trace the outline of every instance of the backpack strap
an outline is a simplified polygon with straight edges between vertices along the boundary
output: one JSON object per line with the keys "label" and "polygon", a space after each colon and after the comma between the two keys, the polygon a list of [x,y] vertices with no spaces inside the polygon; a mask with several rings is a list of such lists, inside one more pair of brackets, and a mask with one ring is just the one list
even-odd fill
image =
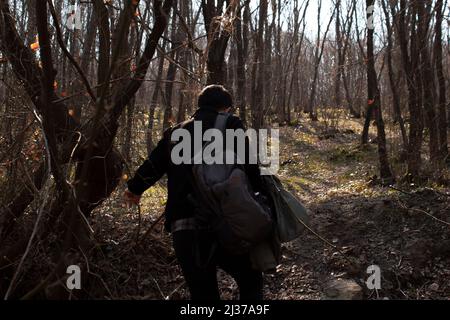
{"label": "backpack strap", "polygon": [[215,123],[214,128],[219,130],[225,134],[227,121],[229,119],[230,115],[229,113],[219,113],[216,119]]}

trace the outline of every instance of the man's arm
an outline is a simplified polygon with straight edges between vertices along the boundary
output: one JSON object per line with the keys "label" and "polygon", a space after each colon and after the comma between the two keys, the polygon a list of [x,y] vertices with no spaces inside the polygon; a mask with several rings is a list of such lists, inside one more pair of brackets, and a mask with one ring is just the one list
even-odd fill
{"label": "man's arm", "polygon": [[154,185],[167,171],[168,165],[170,161],[169,150],[169,146],[170,130],[167,130],[164,134],[162,139],[161,139],[156,147],[150,154],[148,158],[137,170],[134,177],[127,182],[129,192],[135,195],[140,196],[148,189]]}

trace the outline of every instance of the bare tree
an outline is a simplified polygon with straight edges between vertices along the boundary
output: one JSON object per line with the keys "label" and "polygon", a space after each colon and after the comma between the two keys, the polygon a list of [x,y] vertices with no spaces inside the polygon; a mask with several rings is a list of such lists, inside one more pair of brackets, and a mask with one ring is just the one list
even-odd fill
{"label": "bare tree", "polygon": [[314,55],[314,72],[313,79],[311,85],[311,92],[309,98],[309,102],[307,108],[305,112],[309,113],[310,119],[317,122],[317,116],[314,110],[314,104],[316,96],[317,84],[319,69],[323,54],[326,41],[327,41],[327,36],[336,11],[336,5],[334,8],[324,34],[321,42],[321,20],[322,0],[319,0],[318,7],[318,12],[317,21],[318,31],[317,36],[316,47]]}
{"label": "bare tree", "polygon": [[[207,55],[207,69],[208,73],[207,80],[208,84],[224,84],[224,68],[225,52],[227,48],[228,41],[230,37],[231,27],[233,24],[232,20],[233,20],[238,1],[234,0],[218,0],[216,5],[214,0],[202,0],[201,3],[206,31],[208,36]],[[225,3],[227,6],[223,14],[222,14]]]}
{"label": "bare tree", "polygon": [[438,117],[439,121],[438,125],[439,129],[439,147],[441,160],[445,161],[448,160],[448,136],[447,132],[448,124],[447,114],[446,107],[447,109],[446,90],[446,82],[443,70],[443,54],[442,37],[443,5],[443,0],[436,0],[435,10],[436,12],[435,33],[434,50],[435,64],[437,76],[439,97],[438,104]]}
{"label": "bare tree", "polygon": [[[417,73],[419,61],[418,45],[417,40],[417,29],[416,11],[407,8],[405,0],[400,0],[400,9],[396,8],[395,4],[391,2],[391,11],[394,18],[398,35],[398,39],[402,57],[402,64],[406,79],[408,91],[408,102],[410,121],[409,132],[408,159],[408,174],[411,179],[418,178],[421,166],[421,155],[423,131],[423,115],[421,107],[421,96],[417,94],[417,90],[421,90],[421,85],[418,83],[420,78]],[[407,32],[409,20],[411,24],[410,29],[410,33]]]}
{"label": "bare tree", "polygon": [[252,124],[254,128],[259,128],[263,125],[264,103],[265,99],[264,90],[265,67],[264,62],[265,49],[264,40],[264,32],[266,23],[268,6],[267,0],[260,0],[258,28],[255,40],[255,45],[253,78],[254,85],[252,95]]}
{"label": "bare tree", "polygon": [[237,101],[237,105],[239,108],[239,113],[240,117],[245,124],[246,120],[246,68],[249,42],[248,37],[248,29],[250,10],[249,5],[251,1],[247,0],[242,7],[239,3],[237,10],[239,16],[235,19],[236,27],[236,36],[237,58],[236,69]]}
{"label": "bare tree", "polygon": [[388,9],[384,0],[381,3],[385,15],[387,31],[387,40],[388,44],[386,50],[388,69],[388,73],[390,86],[392,94],[392,99],[395,117],[400,129],[403,141],[403,147],[406,152],[408,144],[408,139],[404,122],[401,110],[399,93],[398,88],[398,82],[394,74],[393,60],[392,56],[392,52],[394,48],[392,35],[393,31],[393,26],[391,25],[391,21]]}
{"label": "bare tree", "polygon": [[418,32],[418,49],[420,57],[419,60],[419,69],[420,81],[422,82],[423,94],[423,104],[425,111],[425,118],[429,133],[429,139],[430,159],[432,164],[436,169],[438,166],[439,152],[438,129],[435,107],[435,83],[432,68],[432,63],[429,50],[428,41],[428,33],[431,20],[431,14],[432,0],[426,0],[414,3],[417,8]]}
{"label": "bare tree", "polygon": [[[373,107],[374,113],[376,114],[378,151],[380,167],[380,177],[382,181],[382,184],[392,184],[394,180],[394,177],[391,171],[388,159],[386,145],[386,140],[384,124],[382,113],[380,92],[375,67],[374,44],[373,37],[374,39],[374,29],[368,24],[367,33],[367,75],[368,99]],[[366,5],[368,17],[371,15],[369,8],[374,6],[376,0],[366,0]]]}
{"label": "bare tree", "polygon": [[[120,157],[113,148],[113,142],[118,130],[118,119],[127,105],[141,86],[157,44],[167,24],[167,16],[172,5],[170,0],[153,2],[155,17],[154,27],[147,40],[133,76],[123,80],[122,90],[116,92],[110,104],[106,105],[109,83],[120,52],[119,47],[136,11],[137,2],[127,0],[121,13],[115,46],[111,56],[111,64],[105,65],[107,71],[101,70],[103,76],[98,94],[94,116],[82,124],[75,121],[66,105],[55,95],[54,82],[56,73],[54,69],[50,34],[48,28],[47,1],[36,1],[36,21],[38,32],[42,70],[38,65],[29,48],[25,46],[17,31],[7,0],[0,0],[0,49],[8,59],[17,78],[20,79],[40,118],[47,143],[50,167],[44,162],[34,174],[35,188],[41,188],[44,182],[45,172],[50,169],[57,186],[57,193],[49,207],[48,214],[44,219],[48,221],[55,221],[59,217],[61,223],[57,227],[47,223],[39,230],[40,237],[50,236],[50,226],[60,231],[62,236],[58,238],[61,244],[60,254],[55,256],[55,269],[44,281],[53,281],[60,278],[65,271],[63,268],[68,259],[74,259],[76,254],[67,255],[74,250],[80,254],[88,254],[91,246],[89,228],[86,224],[83,216],[89,216],[92,210],[111,194],[120,180],[122,170]],[[3,269],[7,265],[22,253],[30,236],[25,236],[11,248],[2,248],[0,265]],[[17,218],[33,199],[35,194],[29,189],[25,188],[11,204],[20,203],[20,206],[6,208],[7,212],[13,212]],[[69,185],[65,176],[64,165],[69,163],[75,164],[74,184]],[[102,51],[100,55],[107,57],[110,52]],[[103,1],[99,1],[100,9],[105,9]],[[102,59],[103,63],[109,59]]]}

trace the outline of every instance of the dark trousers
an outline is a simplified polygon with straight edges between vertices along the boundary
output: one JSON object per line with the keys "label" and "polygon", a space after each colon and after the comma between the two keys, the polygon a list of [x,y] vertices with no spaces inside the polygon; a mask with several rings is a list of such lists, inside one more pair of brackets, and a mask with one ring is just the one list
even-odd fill
{"label": "dark trousers", "polygon": [[184,277],[189,288],[192,300],[200,300],[205,301],[216,300],[220,300],[220,295],[217,280],[217,266],[233,277],[239,288],[240,296],[240,300],[263,300],[263,281],[262,272],[252,269],[250,259],[248,255],[233,255],[226,252],[217,245],[215,250],[211,250],[215,243],[213,235],[206,232],[186,230],[173,233],[173,244],[176,256],[183,272]]}

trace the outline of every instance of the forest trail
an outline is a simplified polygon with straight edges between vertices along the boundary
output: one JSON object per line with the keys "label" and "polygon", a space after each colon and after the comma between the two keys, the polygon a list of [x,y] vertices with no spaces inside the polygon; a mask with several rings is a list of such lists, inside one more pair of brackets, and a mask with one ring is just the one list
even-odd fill
{"label": "forest trail", "polygon": [[[450,189],[449,124],[450,34],[448,1],[329,0],[179,1],[170,0],[76,1],[0,0],[0,231],[0,292],[2,299],[187,299],[188,292],[164,224],[167,178],[162,178],[139,199],[126,191],[127,183],[171,124],[183,122],[199,108],[232,109],[250,128],[290,124],[281,128],[281,182],[310,209],[312,227],[282,249],[283,258],[276,273],[265,275],[265,299],[450,299]],[[231,278],[220,272],[219,283],[225,300],[238,298],[238,290]],[[373,291],[366,284],[368,266],[381,270],[381,288]],[[79,266],[77,292],[65,281],[72,266]],[[126,196],[140,206],[125,208]],[[160,172],[156,160],[151,171]],[[379,182],[392,183],[396,185],[382,187]]]}
{"label": "forest trail", "polygon": [[[450,203],[449,190],[435,186],[427,188],[398,187],[402,191],[371,185],[371,181],[377,170],[376,143],[362,148],[359,143],[362,126],[359,120],[345,120],[339,126],[339,130],[326,129],[322,122],[312,122],[302,119],[295,128],[281,128],[281,169],[279,175],[286,187],[297,195],[311,211],[312,228],[346,254],[347,258],[306,230],[300,238],[293,242],[283,246],[283,260],[276,273],[265,275],[265,298],[270,299],[294,299],[298,300],[332,298],[333,292],[328,283],[335,279],[348,279],[353,287],[351,294],[355,299],[422,299],[426,298],[447,299],[450,295],[450,273],[448,261],[450,254],[450,226],[447,221]],[[108,244],[104,248],[109,259],[100,259],[99,264],[109,297],[140,299],[146,298],[157,299],[165,298],[182,299],[188,296],[170,244],[170,238],[163,232],[161,223],[157,224],[148,237],[138,246],[134,246],[137,229],[143,234],[161,213],[164,205],[164,189],[161,184],[147,192],[143,202],[141,228],[135,212],[123,213],[116,196],[100,209],[104,212],[96,215],[97,222],[92,225],[105,227],[98,231]],[[381,291],[366,289],[367,269],[370,265],[379,265],[382,273]],[[219,273],[223,299],[237,298],[237,288],[229,276]]]}

